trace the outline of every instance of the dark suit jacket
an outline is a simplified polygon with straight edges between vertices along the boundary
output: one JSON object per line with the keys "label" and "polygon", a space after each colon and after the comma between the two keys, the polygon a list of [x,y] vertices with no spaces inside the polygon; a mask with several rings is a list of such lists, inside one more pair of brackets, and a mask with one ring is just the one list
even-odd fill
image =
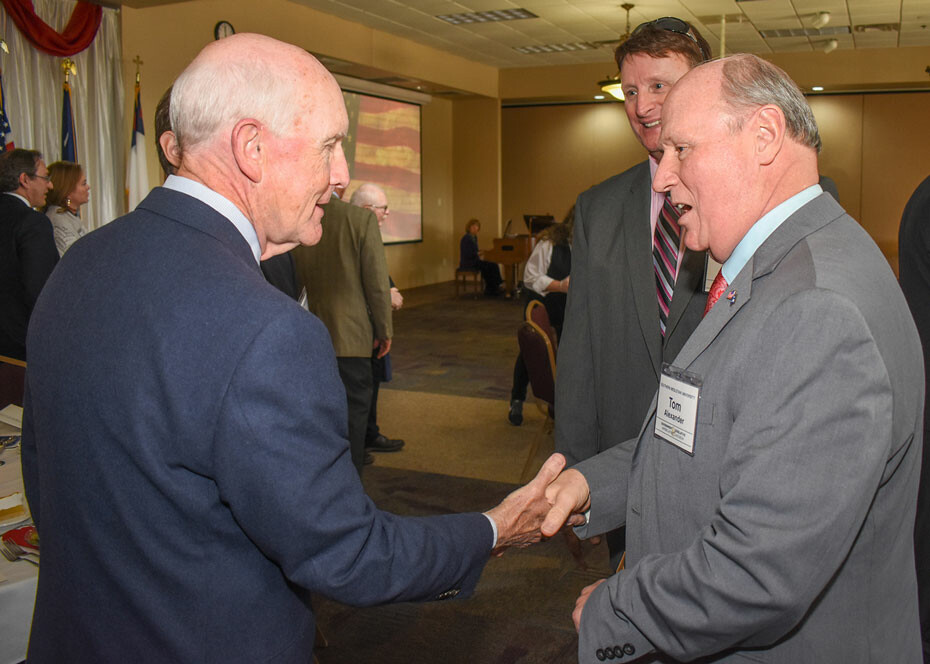
{"label": "dark suit jacket", "polygon": [[24,421],[23,468],[27,496],[42,540],[42,564],[28,656],[30,662],[310,662],[315,627],[308,590],[354,605],[436,598],[460,588],[465,595],[473,588],[491,549],[491,526],[480,513],[406,520],[378,510],[365,494],[348,456],[345,397],[327,332],[320,321],[265,281],[247,244],[232,224],[197,199],[158,187],[132,213],[88,235],[69,250],[38,301],[29,334],[30,354]]}
{"label": "dark suit jacket", "polygon": [[337,357],[371,357],[373,339],[389,339],[393,335],[389,280],[383,244],[375,215],[369,210],[332,198],[324,207],[322,240],[315,246],[299,246],[293,250],[299,284],[307,288],[308,309],[320,318],[329,330]]}
{"label": "dark suit jacket", "polygon": [[587,600],[579,633],[579,663],[596,664],[598,650],[629,645],[640,663],[671,660],[648,655],[654,648],[677,661],[862,664],[879,662],[917,664],[921,659],[912,537],[922,437],[923,379],[918,334],[887,262],[866,232],[827,194],[822,194],[796,211],[759,247],[673,361],[675,366],[703,378],[692,455],[655,435],[655,398],[638,436],[578,465],[591,489],[591,513],[586,536],[627,523],[627,568],[596,589]]}
{"label": "dark suit jacket", "polygon": [[[903,213],[899,231],[899,266],[900,284],[914,318],[921,339],[927,392],[930,395],[930,177],[927,177],[917,188],[908,202]],[[916,557],[924,654],[925,661],[930,663],[930,452],[923,455],[919,498],[915,528]],[[930,405],[925,400],[924,421],[924,441],[930,440]]]}
{"label": "dark suit jacket", "polygon": [[36,211],[12,195],[0,194],[0,355],[26,360],[26,334],[28,322],[37,298],[58,260],[58,254],[50,221],[45,215]]}
{"label": "dark suit jacket", "polygon": [[674,357],[700,321],[706,299],[703,293],[704,253],[685,252],[674,291],[664,345],[661,336],[649,220],[651,193],[650,170],[648,160],[580,194],[576,205],[572,253],[572,271],[562,339],[559,343],[555,431],[556,450],[565,454],[570,465],[637,435],[658,383],[662,363]]}

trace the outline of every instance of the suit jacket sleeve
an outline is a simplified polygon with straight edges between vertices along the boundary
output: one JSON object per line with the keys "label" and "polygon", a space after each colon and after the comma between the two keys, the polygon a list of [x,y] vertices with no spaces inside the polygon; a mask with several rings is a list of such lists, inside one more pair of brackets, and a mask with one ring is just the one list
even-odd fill
{"label": "suit jacket sleeve", "polygon": [[372,212],[359,209],[365,212],[367,218],[362,230],[360,248],[361,282],[372,323],[374,338],[380,340],[389,339],[393,336],[389,278],[384,249],[376,217]]}
{"label": "suit jacket sleeve", "polygon": [[28,306],[32,309],[44,285],[58,261],[59,256],[51,223],[45,215],[35,212],[27,215],[24,219],[18,235],[18,242],[23,273],[22,275],[25,295]]}
{"label": "suit jacket sleeve", "polygon": [[[436,599],[449,590],[460,590],[465,597],[474,587],[491,550],[492,530],[487,518],[477,513],[420,518],[403,518],[378,510],[364,491],[352,464],[346,439],[345,393],[332,388],[340,383],[328,336],[320,321],[294,306],[267,323],[237,364],[219,414],[213,452],[213,474],[221,502],[228,505],[241,528],[266,556],[278,563],[287,578],[298,585],[351,605],[368,605],[392,601]],[[248,441],[249,454],[243,453],[243,441]]]}
{"label": "suit jacket sleeve", "polygon": [[[800,621],[842,565],[864,523],[876,492],[892,473],[912,441],[892,443],[892,390],[888,372],[861,312],[845,298],[825,290],[808,290],[790,296],[772,311],[751,357],[759,358],[757,365],[734,369],[725,402],[715,404],[715,417],[733,418],[719,485],[720,500],[713,518],[685,550],[647,555],[631,567],[613,576],[590,596],[580,623],[579,662],[596,662],[596,649],[607,643],[632,643],[638,656],[656,649],[685,662],[733,647],[765,647],[789,633]],[[642,444],[660,444],[646,432]],[[699,426],[696,448],[701,445]]]}
{"label": "suit jacket sleeve", "polygon": [[585,195],[578,197],[576,205],[572,249],[572,270],[564,321],[563,334],[559,344],[557,365],[559,370],[556,385],[556,408],[560,416],[556,418],[555,431],[555,450],[566,456],[568,466],[595,455],[598,450],[596,401],[588,298],[589,288],[587,228],[585,218]]}

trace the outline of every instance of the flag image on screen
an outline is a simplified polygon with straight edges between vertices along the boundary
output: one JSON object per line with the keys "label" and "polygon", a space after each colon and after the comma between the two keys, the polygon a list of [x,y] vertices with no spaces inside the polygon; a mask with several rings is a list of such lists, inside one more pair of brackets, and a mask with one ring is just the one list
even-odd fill
{"label": "flag image on screen", "polygon": [[416,242],[422,240],[421,167],[421,124],[419,105],[347,91],[343,91],[349,118],[349,130],[344,147],[352,179],[343,199],[348,201],[354,191],[365,182],[378,184],[386,192],[390,213],[381,229],[384,243]]}

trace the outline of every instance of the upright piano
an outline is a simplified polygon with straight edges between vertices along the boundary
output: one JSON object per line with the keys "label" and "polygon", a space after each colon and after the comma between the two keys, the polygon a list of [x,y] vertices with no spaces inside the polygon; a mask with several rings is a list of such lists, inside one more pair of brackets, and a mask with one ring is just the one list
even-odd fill
{"label": "upright piano", "polygon": [[493,238],[493,249],[483,251],[483,260],[499,263],[505,266],[504,273],[507,293],[512,296],[515,290],[517,282],[517,270],[519,266],[527,261],[533,248],[532,236],[526,234],[522,234],[511,237]]}

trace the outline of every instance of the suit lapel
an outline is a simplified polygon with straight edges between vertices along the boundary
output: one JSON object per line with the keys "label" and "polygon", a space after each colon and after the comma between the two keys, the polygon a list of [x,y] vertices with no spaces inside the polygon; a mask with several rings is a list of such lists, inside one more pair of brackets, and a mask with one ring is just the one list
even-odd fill
{"label": "suit lapel", "polygon": [[[707,349],[734,316],[750,301],[753,281],[772,272],[791,249],[806,237],[846,213],[829,194],[822,194],[798,210],[780,225],[759,247],[724,293],[722,297],[698,326],[672,363],[676,368],[687,369]],[[647,423],[655,412],[656,402],[655,397],[646,418]]]}
{"label": "suit lapel", "polygon": [[651,195],[642,192],[651,192],[651,178],[648,160],[641,164],[622,205],[625,207],[619,213],[631,221],[625,225],[627,261],[633,276],[632,286],[637,315],[652,364],[657,374],[661,363],[661,339],[655,277],[652,255],[649,218],[651,205]]}

